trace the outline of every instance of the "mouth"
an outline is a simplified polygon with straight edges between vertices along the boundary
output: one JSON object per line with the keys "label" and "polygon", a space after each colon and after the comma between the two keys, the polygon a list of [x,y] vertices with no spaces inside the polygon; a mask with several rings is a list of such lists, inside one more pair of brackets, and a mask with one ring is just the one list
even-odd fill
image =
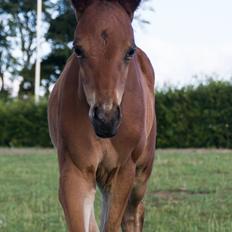
{"label": "mouth", "polygon": [[105,124],[94,121],[92,122],[94,129],[95,133],[98,137],[103,138],[110,138],[114,137],[117,133],[118,128],[119,126],[119,122],[113,122]]}
{"label": "mouth", "polygon": [[95,131],[96,135],[101,138],[106,138],[104,139],[109,138],[111,138],[115,136],[116,135],[116,131],[115,133],[110,132],[106,131],[108,132],[104,131]]}

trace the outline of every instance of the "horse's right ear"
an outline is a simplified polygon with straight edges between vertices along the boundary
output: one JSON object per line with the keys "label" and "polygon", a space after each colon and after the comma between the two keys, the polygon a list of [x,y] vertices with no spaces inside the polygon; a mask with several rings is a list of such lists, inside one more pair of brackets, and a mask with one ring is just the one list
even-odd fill
{"label": "horse's right ear", "polygon": [[118,0],[119,2],[124,8],[127,12],[132,19],[133,17],[133,15],[136,9],[137,9],[141,2],[141,0]]}
{"label": "horse's right ear", "polygon": [[76,12],[77,16],[78,19],[80,16],[91,2],[93,1],[91,0],[71,0],[73,6]]}

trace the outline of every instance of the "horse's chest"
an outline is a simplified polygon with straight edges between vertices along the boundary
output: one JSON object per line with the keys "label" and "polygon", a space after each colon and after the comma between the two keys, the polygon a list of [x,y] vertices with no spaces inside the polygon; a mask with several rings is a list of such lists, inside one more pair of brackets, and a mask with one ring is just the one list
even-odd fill
{"label": "horse's chest", "polygon": [[110,189],[112,182],[120,167],[116,165],[115,166],[110,168],[105,166],[104,164],[100,164],[97,170],[96,174],[96,178],[98,185],[100,188],[100,189],[105,191],[106,190]]}
{"label": "horse's chest", "polygon": [[101,159],[98,165],[96,173],[96,178],[97,182],[101,189],[105,189],[110,188],[110,187],[115,175],[116,175],[120,168],[126,161],[130,155],[126,148],[123,149],[114,144],[114,145],[110,142],[108,141],[104,142],[104,140],[101,144],[101,152],[102,154]]}

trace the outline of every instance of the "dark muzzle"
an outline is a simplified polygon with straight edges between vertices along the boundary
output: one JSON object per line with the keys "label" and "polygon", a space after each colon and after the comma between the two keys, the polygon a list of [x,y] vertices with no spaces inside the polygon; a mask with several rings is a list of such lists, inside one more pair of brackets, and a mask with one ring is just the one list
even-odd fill
{"label": "dark muzzle", "polygon": [[121,118],[121,115],[119,106],[114,105],[110,111],[105,111],[102,106],[95,106],[93,109],[91,116],[91,121],[93,125],[96,135],[102,138],[110,138],[116,135],[120,122]]}

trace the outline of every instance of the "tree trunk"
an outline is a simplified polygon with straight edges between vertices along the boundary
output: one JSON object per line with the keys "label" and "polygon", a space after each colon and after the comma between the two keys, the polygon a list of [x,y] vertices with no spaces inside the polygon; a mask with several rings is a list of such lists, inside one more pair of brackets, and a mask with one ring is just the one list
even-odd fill
{"label": "tree trunk", "polygon": [[0,73],[1,85],[0,92],[3,92],[4,90],[4,77],[2,72],[0,70]]}

